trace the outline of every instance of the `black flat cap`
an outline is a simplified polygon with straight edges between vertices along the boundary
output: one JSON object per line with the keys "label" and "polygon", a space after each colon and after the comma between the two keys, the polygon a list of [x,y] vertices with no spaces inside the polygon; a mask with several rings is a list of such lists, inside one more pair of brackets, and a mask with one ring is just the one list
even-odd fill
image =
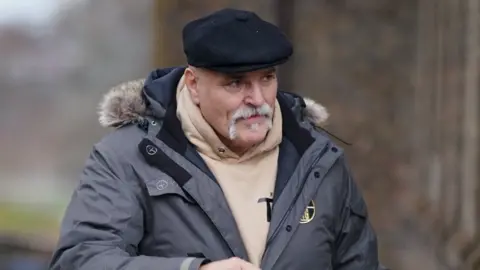
{"label": "black flat cap", "polygon": [[262,19],[253,12],[228,8],[217,11],[206,16],[189,22],[184,28],[182,33],[184,51],[186,55],[188,64],[196,67],[200,67],[225,73],[247,72],[270,67],[282,64],[287,61],[293,52],[292,44],[281,30],[276,26]]}

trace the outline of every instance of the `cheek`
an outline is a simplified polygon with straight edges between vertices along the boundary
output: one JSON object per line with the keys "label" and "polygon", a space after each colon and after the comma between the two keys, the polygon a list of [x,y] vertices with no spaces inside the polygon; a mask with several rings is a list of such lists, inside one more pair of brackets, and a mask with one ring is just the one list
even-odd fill
{"label": "cheek", "polygon": [[275,104],[277,92],[277,84],[274,84],[264,91],[264,97],[266,102],[273,108]]}
{"label": "cheek", "polygon": [[204,116],[209,123],[217,129],[224,129],[228,125],[232,115],[239,106],[241,102],[237,102],[237,98],[224,94],[220,91],[213,92],[217,94],[205,93],[201,97],[201,109]]}
{"label": "cheek", "polygon": [[201,99],[201,109],[204,117],[210,122],[214,121],[217,122],[222,114],[223,108],[219,106],[218,102],[214,96],[210,96],[206,95],[208,96],[203,96]]}

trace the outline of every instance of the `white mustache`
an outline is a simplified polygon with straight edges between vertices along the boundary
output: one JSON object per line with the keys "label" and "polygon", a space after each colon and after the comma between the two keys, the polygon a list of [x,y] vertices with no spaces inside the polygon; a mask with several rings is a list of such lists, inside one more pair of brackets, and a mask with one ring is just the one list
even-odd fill
{"label": "white mustache", "polygon": [[258,107],[244,107],[237,109],[238,110],[232,115],[232,119],[231,121],[235,122],[243,118],[248,118],[255,115],[263,116],[268,118],[272,118],[273,111],[271,107],[267,104],[266,103]]}
{"label": "white mustache", "polygon": [[[248,118],[252,116],[258,115],[267,118],[268,122],[267,129],[271,129],[273,124],[272,121],[273,113],[273,109],[266,103],[258,107],[244,107],[237,109],[232,116],[229,126],[229,136],[232,141],[236,138],[237,134],[236,126],[235,125],[238,120]],[[251,128],[255,130],[258,129],[258,124],[254,124]]]}

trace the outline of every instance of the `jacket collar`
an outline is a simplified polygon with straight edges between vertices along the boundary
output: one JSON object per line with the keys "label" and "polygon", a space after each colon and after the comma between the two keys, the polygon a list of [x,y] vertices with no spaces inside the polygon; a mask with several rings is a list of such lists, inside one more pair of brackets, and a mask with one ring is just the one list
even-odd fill
{"label": "jacket collar", "polygon": [[[172,67],[164,69],[158,69],[150,73],[147,79],[140,79],[122,83],[110,89],[104,96],[99,105],[99,122],[104,127],[118,127],[142,121],[146,117],[152,116],[163,120],[163,126],[157,137],[163,140],[167,139],[167,144],[177,151],[183,154],[188,143],[184,135],[176,115],[176,100],[175,96],[177,84],[184,72],[185,67]],[[277,98],[283,115],[283,133],[295,146],[298,152],[302,154],[314,140],[309,130],[305,128],[305,124],[318,127],[325,125],[329,115],[325,107],[311,99],[301,97],[292,93],[278,91]]]}

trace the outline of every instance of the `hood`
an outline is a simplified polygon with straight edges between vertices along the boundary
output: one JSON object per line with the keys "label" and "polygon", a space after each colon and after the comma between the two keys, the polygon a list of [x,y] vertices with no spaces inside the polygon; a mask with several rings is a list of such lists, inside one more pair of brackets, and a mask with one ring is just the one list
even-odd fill
{"label": "hood", "polygon": [[[176,85],[180,78],[183,74],[184,68],[169,68],[167,69],[159,69],[152,72],[147,79],[140,79],[128,81],[120,84],[110,89],[104,96],[99,105],[99,121],[101,126],[106,127],[117,127],[136,122],[147,116],[163,117],[166,108],[175,96],[175,90],[169,92],[169,89],[176,89]],[[312,99],[303,96],[304,109],[301,112],[302,116],[315,126],[322,127],[325,125],[329,115],[326,108]],[[301,99],[300,97],[293,94],[279,91],[279,95],[283,95],[292,101],[292,110],[299,106],[295,99]]]}

